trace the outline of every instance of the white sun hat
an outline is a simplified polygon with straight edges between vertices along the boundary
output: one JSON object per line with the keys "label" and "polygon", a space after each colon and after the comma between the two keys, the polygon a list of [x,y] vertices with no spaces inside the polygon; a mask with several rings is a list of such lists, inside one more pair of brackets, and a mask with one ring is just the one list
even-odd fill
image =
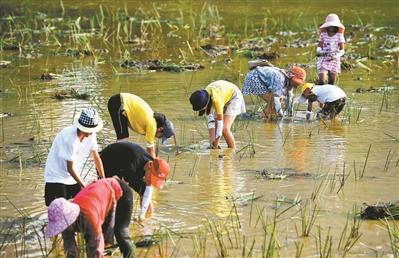
{"label": "white sun hat", "polygon": [[80,131],[87,133],[92,133],[97,132],[101,130],[103,126],[103,123],[97,112],[94,108],[83,108],[80,114],[75,120],[75,124]]}

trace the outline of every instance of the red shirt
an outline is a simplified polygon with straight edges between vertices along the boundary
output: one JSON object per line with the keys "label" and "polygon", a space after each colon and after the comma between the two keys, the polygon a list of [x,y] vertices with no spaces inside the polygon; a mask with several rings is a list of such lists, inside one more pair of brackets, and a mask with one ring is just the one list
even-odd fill
{"label": "red shirt", "polygon": [[81,213],[85,216],[91,225],[96,235],[102,234],[102,229],[101,227],[106,217],[118,200],[122,196],[123,192],[117,180],[113,178],[105,178],[92,183],[87,186],[83,189],[74,197],[73,202],[79,205]]}

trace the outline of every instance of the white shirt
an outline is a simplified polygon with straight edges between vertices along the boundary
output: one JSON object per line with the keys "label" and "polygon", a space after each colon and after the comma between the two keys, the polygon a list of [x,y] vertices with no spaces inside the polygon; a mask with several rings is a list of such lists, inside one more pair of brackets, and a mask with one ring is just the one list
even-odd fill
{"label": "white shirt", "polygon": [[326,85],[314,86],[311,90],[311,92],[315,94],[317,97],[317,101],[318,101],[323,104],[327,103],[332,102],[341,98],[346,97],[346,95],[342,89],[334,85],[328,85],[330,84]]}
{"label": "white shirt", "polygon": [[45,183],[60,183],[68,185],[77,184],[75,180],[67,170],[67,161],[73,161],[77,173],[81,173],[82,166],[90,154],[92,150],[98,150],[98,147],[95,133],[89,136],[84,138],[81,143],[77,134],[77,127],[73,125],[63,129],[55,138],[48,155],[45,167]]}

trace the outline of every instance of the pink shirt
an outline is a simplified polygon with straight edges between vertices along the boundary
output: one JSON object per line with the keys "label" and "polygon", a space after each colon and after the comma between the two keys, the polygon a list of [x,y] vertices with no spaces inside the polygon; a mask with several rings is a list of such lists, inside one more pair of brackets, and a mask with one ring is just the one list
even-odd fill
{"label": "pink shirt", "polygon": [[[115,206],[117,201],[119,200],[123,193],[119,183],[115,178],[105,178],[92,183],[87,186],[78,193],[72,201],[80,206],[80,214],[73,226],[68,227],[62,234],[64,244],[64,248],[67,258],[72,257],[78,257],[78,249],[76,244],[75,235],[77,231],[84,233],[86,244],[87,257],[103,257],[104,245],[104,236],[107,241],[113,236],[113,230],[109,231],[109,228],[113,228],[113,222],[115,218]],[[107,228],[107,232],[102,232],[102,226],[105,221],[108,223],[105,228]]]}
{"label": "pink shirt", "polygon": [[322,50],[332,55],[321,56],[318,58],[317,65],[317,69],[319,73],[323,71],[323,70],[338,73],[341,71],[340,68],[341,64],[339,56],[338,58],[333,57],[331,56],[338,52],[339,50],[339,44],[344,43],[345,43],[344,35],[341,33],[337,33],[334,35],[330,37],[327,32],[321,32],[319,39],[319,42],[322,42]]}

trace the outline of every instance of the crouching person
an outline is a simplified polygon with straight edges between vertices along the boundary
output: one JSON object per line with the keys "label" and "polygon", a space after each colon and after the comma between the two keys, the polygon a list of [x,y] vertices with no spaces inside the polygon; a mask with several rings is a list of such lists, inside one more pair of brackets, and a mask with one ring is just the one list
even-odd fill
{"label": "crouching person", "polygon": [[106,245],[112,244],[114,234],[120,249],[124,257],[135,257],[134,251],[135,247],[129,235],[129,226],[132,213],[133,199],[132,192],[127,183],[117,178],[107,178],[96,181],[90,184],[79,192],[71,203],[63,198],[57,198],[50,203],[48,210],[48,224],[44,231],[45,237],[53,237],[61,232],[64,244],[64,250],[66,257],[80,257],[75,239],[75,233],[79,232],[83,233],[86,244],[86,254],[88,258],[97,257],[103,257],[104,247]]}
{"label": "crouching person", "polygon": [[158,158],[154,158],[141,147],[135,143],[123,141],[110,144],[100,152],[100,156],[104,166],[105,177],[117,176],[125,180],[133,190],[140,195],[141,207],[139,214],[139,219],[143,220],[152,216],[153,210],[152,200],[153,187],[160,189],[162,189],[166,181],[170,169],[169,165],[165,160]]}
{"label": "crouching person", "polygon": [[308,106],[306,114],[306,119],[309,120],[312,113],[312,106],[315,101],[320,102],[320,108],[317,113],[322,118],[333,119],[341,112],[345,105],[346,95],[344,91],[340,88],[334,85],[316,85],[309,83],[305,83],[301,88],[302,95],[299,100],[300,103],[304,103],[308,102]]}

